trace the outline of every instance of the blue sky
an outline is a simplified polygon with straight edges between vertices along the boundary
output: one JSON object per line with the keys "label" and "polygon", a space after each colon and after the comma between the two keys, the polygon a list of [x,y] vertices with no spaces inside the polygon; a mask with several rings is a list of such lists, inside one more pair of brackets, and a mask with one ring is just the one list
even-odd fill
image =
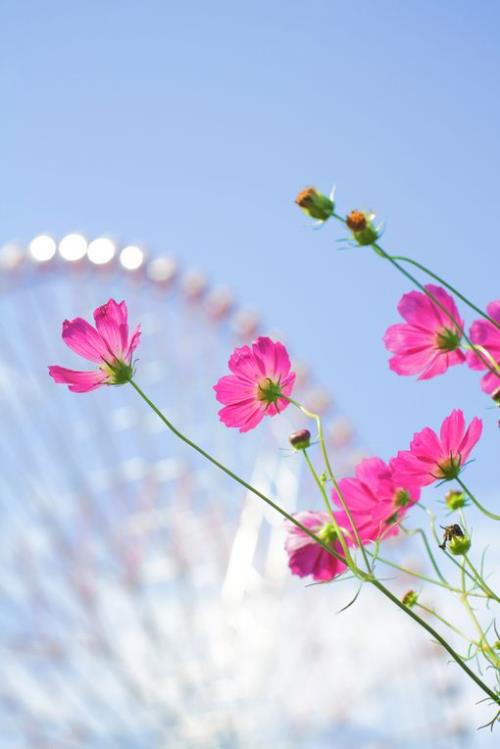
{"label": "blue sky", "polygon": [[406,281],[367,250],[339,251],[340,228],[332,224],[315,233],[292,202],[297,191],[310,183],[326,191],[336,182],[340,212],[356,207],[373,208],[387,223],[383,247],[392,252],[412,255],[451,280],[481,306],[498,296],[499,259],[497,234],[500,103],[498,96],[500,7],[494,2],[327,2],[127,2],[6,2],[0,3],[0,88],[2,95],[0,210],[0,243],[16,238],[25,241],[44,230],[59,236],[76,228],[92,236],[109,232],[127,242],[144,241],[153,252],[172,252],[184,267],[203,267],[214,282],[228,284],[242,303],[258,309],[270,327],[285,331],[294,353],[307,360],[357,427],[370,452],[386,457],[405,447],[413,432],[427,424],[437,426],[454,406],[485,419],[486,434],[470,473],[472,485],[489,490],[498,457],[497,415],[480,391],[477,375],[461,367],[425,384],[391,374],[381,339],[386,326],[397,321],[396,302],[409,287]]}

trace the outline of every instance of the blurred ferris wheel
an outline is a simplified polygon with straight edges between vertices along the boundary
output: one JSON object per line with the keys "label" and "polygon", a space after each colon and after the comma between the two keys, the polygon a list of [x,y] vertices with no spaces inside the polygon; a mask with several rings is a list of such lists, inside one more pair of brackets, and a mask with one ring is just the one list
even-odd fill
{"label": "blurred ferris wheel", "polygon": [[[62,319],[88,315],[110,297],[127,300],[131,322],[142,322],[143,336],[139,352],[137,381],[177,425],[291,510],[306,507],[313,492],[299,459],[287,449],[287,436],[302,423],[289,408],[279,419],[268,419],[254,432],[240,437],[220,425],[211,387],[224,370],[231,348],[263,332],[255,314],[236,308],[227,289],[210,289],[201,272],[180,273],[175,262],[167,257],[148,258],[140,246],[122,247],[105,237],[89,242],[76,233],[56,242],[46,234],[35,238],[26,249],[7,244],[0,255],[0,537],[0,643],[2,654],[0,693],[0,749],[130,748],[277,749],[397,749],[446,749],[469,745],[466,727],[461,724],[453,673],[431,645],[393,610],[365,591],[361,606],[334,616],[353,594],[349,583],[308,587],[287,573],[281,519],[170,437],[129,387],[106,388],[81,396],[54,385],[47,375],[48,363],[67,363],[59,334]],[[359,457],[352,425],[334,409],[328,392],[318,386],[304,365],[296,365],[301,401],[324,414],[338,471],[346,474]]]}

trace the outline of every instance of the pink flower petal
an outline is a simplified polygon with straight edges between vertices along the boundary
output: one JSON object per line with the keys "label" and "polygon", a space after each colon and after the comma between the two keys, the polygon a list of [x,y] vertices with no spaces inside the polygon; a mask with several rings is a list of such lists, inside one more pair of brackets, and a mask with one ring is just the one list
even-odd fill
{"label": "pink flower petal", "polygon": [[79,393],[88,392],[97,388],[106,383],[107,377],[106,373],[100,370],[88,372],[71,370],[57,365],[53,365],[49,367],[49,373],[56,383],[67,384],[70,391]]}
{"label": "pink flower petal", "polygon": [[126,303],[123,300],[119,305],[114,299],[110,299],[107,303],[97,308],[94,312],[94,318],[97,330],[99,334],[106,343],[108,349],[116,359],[124,360],[128,347],[128,319]]}
{"label": "pink flower petal", "polygon": [[63,322],[62,337],[64,341],[74,352],[88,360],[96,363],[100,363],[111,360],[112,356],[105,342],[99,334],[88,322],[81,318],[76,318],[71,321],[66,320]]}
{"label": "pink flower petal", "polygon": [[482,420],[477,417],[474,417],[471,422],[462,439],[455,449],[458,454],[461,455],[462,463],[467,460],[473,448],[479,440],[482,434],[483,426]]}
{"label": "pink flower petal", "polygon": [[233,404],[243,401],[255,400],[255,396],[257,388],[256,383],[251,383],[246,379],[242,379],[238,376],[232,375],[227,375],[220,378],[213,388],[216,393],[216,397],[219,402],[226,405]]}

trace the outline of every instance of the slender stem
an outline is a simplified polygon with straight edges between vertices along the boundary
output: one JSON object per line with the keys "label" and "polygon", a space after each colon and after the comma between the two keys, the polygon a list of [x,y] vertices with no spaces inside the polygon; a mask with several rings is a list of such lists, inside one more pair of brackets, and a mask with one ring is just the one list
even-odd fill
{"label": "slender stem", "polygon": [[492,699],[495,704],[500,705],[500,696],[487,686],[466,664],[459,655],[439,633],[427,622],[421,618],[410,608],[406,606],[390,591],[381,583],[375,579],[371,579],[371,584],[378,589],[397,606],[404,611],[430,633],[433,638],[445,649],[465,673]]}
{"label": "slender stem", "polygon": [[168,428],[171,431],[180,439],[229,476],[248,490],[260,498],[285,518],[303,531],[308,536],[315,541],[326,551],[340,561],[345,563],[345,559],[292,515],[287,512],[268,497],[232,471],[179,431],[165,416],[160,410],[146,395],[133,379],[129,379],[130,384],[147,404]]}
{"label": "slender stem", "polygon": [[450,629],[469,642],[477,645],[477,643],[456,627],[435,611],[435,610],[417,602],[415,605],[426,612],[430,614],[436,618],[450,628]]}
{"label": "slender stem", "polygon": [[455,477],[457,481],[461,487],[466,493],[471,500],[481,512],[490,518],[495,520],[500,521],[500,516],[493,513],[484,508],[459,477]]}
{"label": "slender stem", "polygon": [[[462,594],[462,590],[451,585],[445,581],[443,582],[414,571],[407,568],[392,561],[374,554],[367,549],[367,552],[373,559],[400,571],[408,575],[448,590],[454,593]],[[469,596],[480,598],[490,598],[490,596],[483,593],[478,593],[468,592]]]}
{"label": "slender stem", "polygon": [[371,570],[370,562],[364,546],[361,540],[358,529],[351,512],[341,490],[338,482],[332,469],[325,443],[323,432],[321,419],[319,415],[310,411],[298,402],[286,396],[288,401],[298,408],[302,412],[307,416],[315,421],[324,462],[328,477],[332,483],[335,489],[341,505],[350,523],[357,545],[361,550],[366,567],[369,573]]}
{"label": "slender stem", "polygon": [[424,545],[432,565],[439,578],[447,585],[446,579],[441,572],[433,553],[426,534],[424,530],[420,528],[412,530],[406,530],[403,526],[402,528],[409,536],[419,534],[421,537]]}
{"label": "slender stem", "polygon": [[464,559],[466,563],[470,568],[475,577],[475,580],[478,585],[486,594],[488,598],[493,598],[496,602],[500,603],[500,599],[492,590],[487,584],[484,580],[482,576],[474,566],[467,555],[464,553]]}
{"label": "slender stem", "polygon": [[466,588],[465,573],[465,559],[464,557],[461,569],[461,578],[463,594],[462,595],[462,602],[471,620],[479,635],[479,648],[488,661],[496,668],[498,668],[500,661],[492,647],[488,642],[486,635],[483,631],[481,626],[472,608],[468,599],[468,593]]}
{"label": "slender stem", "polygon": [[[395,258],[399,256],[392,256],[387,253],[383,249],[377,242],[373,242],[370,246],[375,253],[387,260],[416,286],[428,297],[432,300],[435,305],[440,308],[455,326],[470,347],[474,347],[474,345],[460,324],[439,300],[418,281],[415,277],[399,264]],[[487,359],[483,356],[481,352],[477,351],[477,355],[489,371],[497,375],[497,369],[492,367]],[[333,212],[333,217],[345,224],[346,222],[344,218]]]}
{"label": "slender stem", "polygon": [[350,569],[354,571],[355,567],[349,551],[342,531],[333,512],[328,496],[323,483],[319,477],[311,461],[306,449],[302,450],[309,469],[321,493],[326,509],[332,521],[340,543],[347,563]]}
{"label": "slender stem", "polygon": [[474,304],[460,292],[445,280],[420,263],[406,256],[392,256],[393,260],[397,260],[411,264],[439,282],[459,298],[472,309],[495,326],[495,327],[500,328],[500,324],[480,308]]}
{"label": "slender stem", "polygon": [[488,360],[491,366],[499,377],[499,385],[500,383],[500,364],[498,364],[488,350],[482,346],[477,344],[473,344],[473,346],[465,345],[462,348],[470,350],[474,352],[481,358],[483,357]]}
{"label": "slender stem", "polygon": [[[345,563],[345,559],[333,549],[291,515],[265,495],[229,469],[179,431],[164,415],[146,395],[133,379],[128,380],[131,385],[167,427],[178,437],[229,476],[264,501],[284,517],[298,527],[316,542],[328,553]],[[413,611],[402,603],[393,593],[371,575],[356,568],[358,576],[370,583],[431,635],[451,656],[462,669],[495,703],[500,705],[500,696],[496,695],[466,664],[444,638],[430,625]]]}

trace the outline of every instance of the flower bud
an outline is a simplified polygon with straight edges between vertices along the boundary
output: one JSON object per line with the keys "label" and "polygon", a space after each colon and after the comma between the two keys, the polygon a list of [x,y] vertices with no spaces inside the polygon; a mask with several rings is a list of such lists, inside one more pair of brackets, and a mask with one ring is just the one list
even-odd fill
{"label": "flower bud", "polygon": [[296,197],[295,202],[302,210],[305,214],[320,221],[326,221],[332,216],[334,209],[334,202],[332,198],[321,193],[311,186],[301,191]]}
{"label": "flower bud", "polygon": [[451,510],[457,510],[462,508],[466,505],[466,501],[464,492],[459,490],[451,490],[446,493],[445,498],[445,502],[447,506]]}
{"label": "flower bud", "polygon": [[454,555],[458,556],[466,554],[469,550],[471,546],[471,541],[469,536],[465,534],[460,535],[456,535],[449,541],[448,546],[449,551]]}
{"label": "flower bud", "polygon": [[403,597],[401,600],[404,605],[410,608],[414,607],[418,600],[418,594],[413,590],[409,590]]}
{"label": "flower bud", "polygon": [[310,445],[310,441],[311,435],[309,430],[305,429],[302,429],[295,432],[290,435],[289,440],[290,444],[297,450],[302,450],[308,448]]}
{"label": "flower bud", "polygon": [[373,224],[373,221],[375,214],[357,210],[352,210],[346,218],[346,224],[351,231],[356,242],[360,245],[369,245],[375,243],[379,236],[379,233]]}

